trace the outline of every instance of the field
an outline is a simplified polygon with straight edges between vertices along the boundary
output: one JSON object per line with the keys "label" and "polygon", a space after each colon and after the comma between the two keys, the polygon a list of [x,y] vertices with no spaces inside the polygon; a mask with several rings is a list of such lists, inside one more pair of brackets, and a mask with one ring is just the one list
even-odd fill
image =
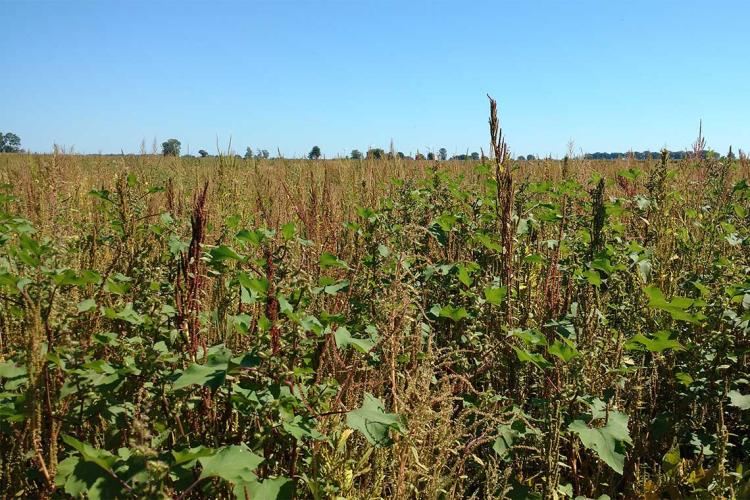
{"label": "field", "polygon": [[232,155],[199,159],[156,156],[0,155],[0,489],[4,497],[173,498],[503,498],[750,498],[750,189],[748,160],[705,158],[599,161],[582,159],[515,161],[504,158],[499,139],[497,161],[330,160],[238,159]]}

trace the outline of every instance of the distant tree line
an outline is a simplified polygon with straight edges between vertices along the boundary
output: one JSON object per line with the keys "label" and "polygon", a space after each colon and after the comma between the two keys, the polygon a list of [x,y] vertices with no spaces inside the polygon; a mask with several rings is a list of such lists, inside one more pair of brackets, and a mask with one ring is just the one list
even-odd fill
{"label": "distant tree line", "polygon": [[[640,152],[634,151],[629,153],[613,152],[610,153],[604,152],[589,153],[584,155],[584,159],[601,160],[610,160],[625,159],[632,155],[633,158],[637,160],[653,160],[661,157],[661,152],[644,151]],[[695,153],[691,151],[668,151],[670,159],[680,160],[691,156]],[[704,159],[712,156],[719,157],[720,155],[715,152],[707,150],[702,150],[701,154]]]}

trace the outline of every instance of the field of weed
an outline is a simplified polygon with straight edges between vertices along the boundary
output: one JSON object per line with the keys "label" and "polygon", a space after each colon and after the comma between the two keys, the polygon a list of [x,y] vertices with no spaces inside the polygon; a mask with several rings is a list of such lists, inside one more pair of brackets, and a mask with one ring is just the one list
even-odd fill
{"label": "field of weed", "polygon": [[150,156],[0,155],[0,489],[5,497],[170,498],[576,498],[750,497],[750,429],[750,167],[746,160],[717,159],[588,161],[583,159],[508,161],[499,131],[493,131],[496,162],[436,162],[401,160],[240,160],[232,156],[197,159]]}

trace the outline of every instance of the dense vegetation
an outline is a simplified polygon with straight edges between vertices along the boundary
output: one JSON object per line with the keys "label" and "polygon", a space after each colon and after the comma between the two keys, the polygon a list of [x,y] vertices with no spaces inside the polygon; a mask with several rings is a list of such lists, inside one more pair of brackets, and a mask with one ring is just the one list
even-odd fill
{"label": "dense vegetation", "polygon": [[673,162],[666,153],[655,161],[510,161],[494,126],[495,162],[418,162],[399,159],[322,161],[142,156],[0,155],[0,490],[7,497],[170,498],[398,498],[737,497],[750,496],[750,369],[750,191],[748,162],[697,156]]}

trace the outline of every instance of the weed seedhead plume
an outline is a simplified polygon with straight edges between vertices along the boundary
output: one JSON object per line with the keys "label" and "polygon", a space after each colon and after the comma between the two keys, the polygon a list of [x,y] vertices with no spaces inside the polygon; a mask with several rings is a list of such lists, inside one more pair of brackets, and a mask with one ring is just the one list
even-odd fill
{"label": "weed seedhead plume", "polygon": [[204,265],[201,256],[202,248],[206,237],[207,215],[206,201],[209,183],[205,182],[202,190],[195,196],[193,213],[191,217],[191,239],[187,252],[181,252],[175,286],[175,298],[178,327],[186,336],[191,357],[195,359],[200,347],[206,353],[206,340],[200,336],[200,324],[201,298],[205,272]]}
{"label": "weed seedhead plume", "polygon": [[[501,270],[504,283],[510,291],[513,272],[513,238],[514,230],[512,216],[514,197],[514,190],[512,172],[508,164],[508,149],[499,124],[496,101],[488,95],[490,103],[490,115],[489,122],[492,151],[494,151],[497,212],[500,224],[500,231],[503,248],[503,253]],[[511,302],[509,299],[506,304],[506,320],[509,324],[512,320],[512,309]]]}
{"label": "weed seedhead plume", "polygon": [[600,178],[598,185],[591,191],[592,201],[592,235],[589,253],[591,259],[603,246],[604,242],[603,235],[603,231],[606,215],[604,203],[604,199],[605,183],[604,178]]}
{"label": "weed seedhead plume", "polygon": [[699,128],[698,135],[693,145],[693,158],[695,161],[699,161],[703,158],[704,154],[703,153],[705,149],[706,143],[705,137],[702,134],[702,119],[699,122]]}

